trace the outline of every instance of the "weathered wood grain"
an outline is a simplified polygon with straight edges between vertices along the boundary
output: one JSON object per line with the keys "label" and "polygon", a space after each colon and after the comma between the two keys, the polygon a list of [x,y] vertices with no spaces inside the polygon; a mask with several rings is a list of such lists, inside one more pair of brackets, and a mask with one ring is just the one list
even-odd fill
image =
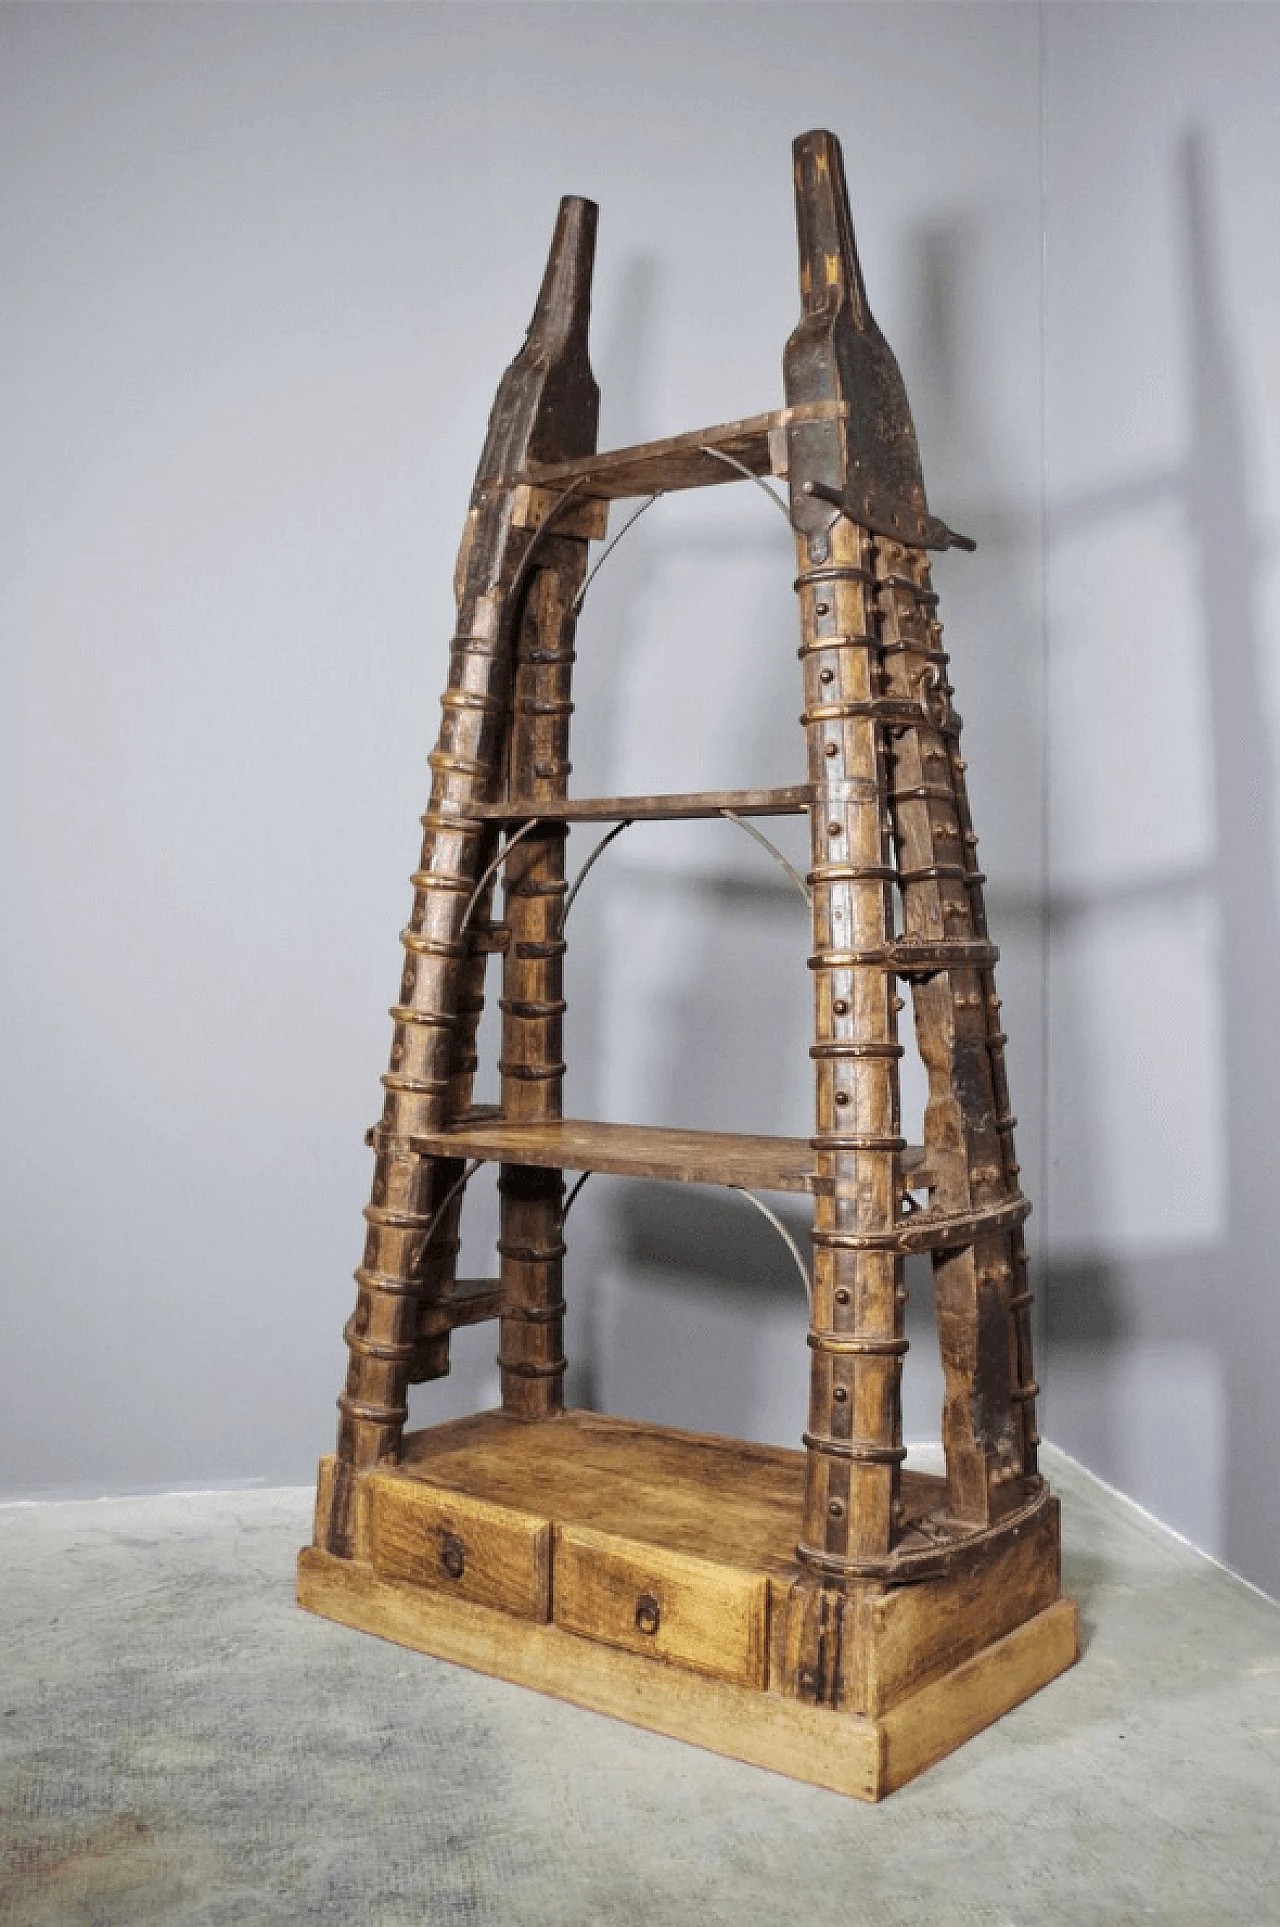
{"label": "weathered wood grain", "polygon": [[786,472],[786,428],[797,421],[837,421],[848,412],[844,404],[818,402],[712,426],[657,441],[548,465],[529,463],[525,477],[544,490],[559,492],[571,488],[605,500],[723,484],[744,478],[743,469],[756,476]]}
{"label": "weathered wood grain", "polygon": [[629,1652],[435,1592],[378,1579],[368,1568],[309,1548],[299,1556],[298,1604],[327,1618],[660,1733],[851,1796],[874,1802],[900,1786],[1071,1666],[1078,1654],[1078,1618],[1071,1602],[1061,1601],[878,1720],[831,1711],[661,1664]]}
{"label": "weathered wood grain", "polygon": [[379,1576],[430,1587],[533,1619],[547,1619],[550,1599],[550,1523],[539,1516],[467,1494],[445,1491],[423,1483],[374,1474],[365,1480],[369,1558]]}
{"label": "weathered wood grain", "polygon": [[729,811],[741,816],[760,817],[802,814],[812,800],[807,784],[778,788],[594,798],[532,799],[519,794],[477,807],[477,814],[484,819],[514,824],[534,818],[569,822],[612,822],[624,820],[692,820],[717,817]]}
{"label": "weathered wood grain", "polygon": [[763,1687],[766,1682],[769,1589],[765,1575],[573,1524],[556,1529],[554,1619],[564,1630],[745,1686]]}

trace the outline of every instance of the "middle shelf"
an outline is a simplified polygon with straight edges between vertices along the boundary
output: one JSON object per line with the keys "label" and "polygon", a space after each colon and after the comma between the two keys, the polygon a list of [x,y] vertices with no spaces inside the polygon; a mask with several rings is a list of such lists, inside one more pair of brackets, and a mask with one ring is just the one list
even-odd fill
{"label": "middle shelf", "polygon": [[[808,1140],[569,1119],[540,1122],[511,1122],[492,1113],[476,1112],[434,1133],[415,1135],[409,1142],[418,1154],[482,1160],[518,1165],[720,1185],[725,1187],[800,1193],[811,1192],[817,1156]],[[923,1147],[909,1145],[901,1155],[902,1170],[914,1188],[925,1184]]]}

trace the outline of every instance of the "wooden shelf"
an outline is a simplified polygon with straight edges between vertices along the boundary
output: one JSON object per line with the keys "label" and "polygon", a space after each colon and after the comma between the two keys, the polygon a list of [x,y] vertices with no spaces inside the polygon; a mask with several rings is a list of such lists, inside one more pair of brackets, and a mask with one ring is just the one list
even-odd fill
{"label": "wooden shelf", "polygon": [[[589,1171],[643,1178],[715,1184],[731,1188],[802,1193],[812,1190],[816,1155],[807,1140],[566,1119],[542,1123],[512,1122],[480,1113],[432,1134],[413,1137],[412,1148],[421,1154],[482,1160],[560,1170]],[[903,1172],[924,1183],[924,1150],[910,1145],[902,1155]]]}
{"label": "wooden shelf", "polygon": [[479,819],[512,823],[536,820],[574,822],[610,822],[628,820],[691,820],[715,818],[728,811],[741,816],[766,817],[802,814],[809,806],[812,795],[807,784],[781,788],[555,800],[507,799],[479,805],[470,813]]}
{"label": "wooden shelf", "polygon": [[839,419],[849,412],[846,402],[815,403],[737,420],[664,439],[555,464],[530,463],[519,480],[559,492],[572,486],[584,499],[615,499],[713,485],[744,479],[743,468],[752,476],[786,474],[786,427],[791,421]]}

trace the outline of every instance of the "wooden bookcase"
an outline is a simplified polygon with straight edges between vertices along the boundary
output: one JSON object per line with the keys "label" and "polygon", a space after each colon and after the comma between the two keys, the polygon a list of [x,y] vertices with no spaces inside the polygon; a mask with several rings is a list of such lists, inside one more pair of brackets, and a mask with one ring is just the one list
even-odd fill
{"label": "wooden bookcase", "polygon": [[[1071,1665],[1079,1651],[1076,1608],[1060,1595],[1057,1505],[1038,1470],[1024,1223],[991,944],[928,549],[967,544],[928,510],[906,391],[865,299],[837,140],[819,131],[794,143],[802,317],[784,352],[785,407],[772,413],[609,454],[595,450],[598,396],[586,349],[596,208],[564,200],[529,337],[499,386],[457,563],[458,615],[404,959],[382,1118],[368,1136],[376,1160],[336,1453],[320,1467],[314,1544],[299,1556],[300,1603],[343,1623],[806,1780],[874,1800],[911,1777]],[[561,1101],[566,826],[722,815],[757,818],[800,813],[810,820],[815,1128],[811,1139],[767,1138],[564,1119]],[[786,484],[797,552],[806,780],[792,788],[586,800],[566,794],[575,627],[591,541],[604,538],[612,500],[773,475]],[[812,1196],[811,1413],[799,1450],[773,1449],[563,1407],[564,1172],[598,1171]],[[905,1469],[900,1416],[905,1258],[931,1254],[944,1378],[945,1477]],[[407,1388],[447,1373],[452,1331],[496,1321],[502,1408],[408,1433]],[[482,1281],[456,1277],[466,1181],[483,1162],[500,1166],[499,1275]],[[920,1145],[900,1135],[900,986],[908,989],[929,1089]],[[477,1030],[490,962],[501,971],[501,1102],[474,1105]]]}

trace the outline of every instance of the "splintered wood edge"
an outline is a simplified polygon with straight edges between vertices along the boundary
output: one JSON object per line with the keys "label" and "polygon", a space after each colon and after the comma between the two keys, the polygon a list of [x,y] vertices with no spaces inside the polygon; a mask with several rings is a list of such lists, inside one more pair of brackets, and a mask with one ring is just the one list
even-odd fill
{"label": "splintered wood edge", "polygon": [[369,1569],[309,1547],[298,1556],[298,1604],[321,1617],[753,1765],[867,1801],[876,1801],[937,1761],[1075,1663],[1079,1650],[1078,1615],[1073,1601],[1062,1599],[876,1720],[848,1715],[711,1679],[495,1610],[378,1579]]}

